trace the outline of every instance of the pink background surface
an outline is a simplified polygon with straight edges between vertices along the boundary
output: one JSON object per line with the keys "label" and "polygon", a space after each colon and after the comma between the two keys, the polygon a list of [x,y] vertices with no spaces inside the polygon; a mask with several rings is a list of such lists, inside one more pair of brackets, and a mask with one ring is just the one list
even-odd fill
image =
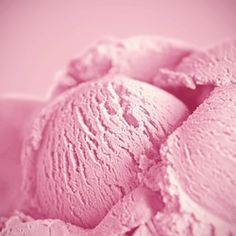
{"label": "pink background surface", "polygon": [[11,93],[30,94],[40,96],[46,94],[48,88],[52,81],[56,71],[64,66],[68,60],[79,52],[90,43],[95,40],[105,36],[111,36],[124,37],[142,34],[156,34],[171,37],[175,37],[195,43],[201,46],[205,46],[214,42],[222,39],[236,36],[236,1],[232,0],[214,0],[184,1],[162,0],[164,1],[144,0],[89,0],[85,1],[77,0],[0,0],[0,94]]}

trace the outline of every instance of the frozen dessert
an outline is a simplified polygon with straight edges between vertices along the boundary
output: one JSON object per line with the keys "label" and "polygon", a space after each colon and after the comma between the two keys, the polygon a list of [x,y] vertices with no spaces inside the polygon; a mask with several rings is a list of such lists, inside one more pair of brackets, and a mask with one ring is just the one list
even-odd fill
{"label": "frozen dessert", "polygon": [[140,171],[139,158],[151,159],[158,162],[158,150],[163,140],[188,116],[188,111],[184,104],[173,96],[160,89],[141,82],[135,81],[121,75],[117,75],[82,84],[59,97],[38,116],[34,124],[34,130],[28,144],[26,140],[22,161],[24,167],[23,192],[27,194],[24,205],[24,211],[35,217],[43,217],[58,218],[74,224],[88,228],[96,226],[104,217],[115,203],[139,185],[137,175]]}
{"label": "frozen dessert", "polygon": [[213,91],[210,97],[201,105],[195,111],[182,126],[171,135],[163,147],[163,156],[170,162],[175,174],[176,179],[185,193],[199,205],[206,209],[213,214],[233,225],[236,220],[236,204],[235,200],[236,192],[235,184],[236,176],[235,178],[236,158],[235,154],[236,148],[235,144],[236,134],[236,116],[235,112],[236,104],[236,85],[228,85],[223,87],[217,88]]}
{"label": "frozen dessert", "polygon": [[112,38],[100,40],[94,43],[83,52],[71,60],[66,68],[60,72],[53,89],[53,94],[58,94],[80,83],[90,80],[98,79],[106,75],[119,73],[124,74],[134,79],[152,83],[155,76],[161,68],[167,68],[172,69],[179,63],[182,58],[190,54],[194,51],[199,51],[193,45],[179,41],[153,36],[140,36],[138,37],[134,37],[123,40]]}
{"label": "frozen dessert", "polygon": [[[236,45],[234,40],[229,40],[207,49],[199,49],[189,44],[156,37],[139,37],[124,40],[111,39],[99,41],[87,49],[80,55],[70,61],[57,78],[47,101],[37,105],[33,103],[27,113],[18,123],[8,122],[4,134],[16,123],[16,133],[19,138],[17,149],[7,149],[15,170],[18,177],[1,186],[12,185],[17,186],[14,197],[7,200],[9,192],[2,190],[4,198],[0,198],[1,206],[0,235],[35,235],[91,236],[95,235],[154,236],[199,236],[227,236],[236,235],[236,133]],[[0,148],[0,160],[2,164],[0,184],[5,175],[3,171],[7,164],[4,160],[4,148]],[[10,139],[5,141],[4,147],[14,144],[18,140]],[[6,110],[5,105],[0,108],[0,113]],[[14,112],[8,115],[14,120]],[[4,208],[5,203],[12,207]],[[2,104],[9,104],[6,99]]]}
{"label": "frozen dessert", "polygon": [[184,58],[181,63],[177,65],[174,71],[168,70],[162,70],[162,74],[165,75],[173,80],[181,81],[188,87],[194,89],[198,85],[212,84],[216,86],[220,86],[230,84],[236,84],[236,70],[235,66],[236,56],[236,39],[225,41],[220,44],[214,46],[205,51],[200,51],[192,53],[190,56]]}
{"label": "frozen dessert", "polygon": [[[93,44],[81,54],[71,60],[66,68],[58,73],[58,76],[52,89],[51,96],[55,96],[83,82],[103,77],[107,75],[120,73],[128,76],[136,80],[141,80],[161,88],[171,93],[181,99],[188,107],[192,112],[207,96],[212,89],[212,84],[207,85],[203,82],[203,86],[197,83],[192,90],[193,83],[192,80],[188,79],[177,78],[177,75],[173,80],[173,69],[177,68],[182,61],[197,53],[202,54],[202,51],[189,43],[185,43],[178,41],[154,36],[150,37],[144,36],[139,36],[122,40],[112,39],[114,38],[101,40]],[[164,75],[168,72],[168,76]]]}
{"label": "frozen dessert", "polygon": [[[166,203],[168,203],[164,209],[168,212],[164,213],[159,213],[143,226],[138,229],[135,235],[235,235],[235,227],[236,205],[235,198],[236,194],[235,181],[236,181],[235,170],[236,164],[235,159],[236,117],[235,113],[236,99],[236,85],[228,85],[222,87],[216,88],[208,98],[188,118],[182,125],[171,134],[161,148],[161,155],[163,163],[165,167],[165,176],[161,182],[161,191]],[[170,207],[169,209],[168,205],[175,205]]]}

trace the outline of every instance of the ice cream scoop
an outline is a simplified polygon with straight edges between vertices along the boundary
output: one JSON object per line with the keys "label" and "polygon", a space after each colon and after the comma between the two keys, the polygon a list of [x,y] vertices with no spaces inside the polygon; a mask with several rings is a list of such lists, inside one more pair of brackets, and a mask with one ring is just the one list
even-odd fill
{"label": "ice cream scoop", "polygon": [[162,148],[162,156],[163,160],[167,159],[171,170],[172,180],[175,180],[175,184],[182,192],[194,202],[187,207],[187,200],[182,198],[181,204],[185,205],[185,209],[191,212],[202,221],[207,222],[212,225],[216,235],[234,235],[236,231],[236,177],[235,173],[236,163],[236,86],[231,84],[226,86],[220,87],[215,89],[207,100],[197,108],[195,112],[189,116],[187,121],[172,134],[169,137],[167,141]]}
{"label": "ice cream scoop", "polygon": [[172,69],[186,56],[187,56],[197,49],[192,45],[188,43],[170,39],[153,36],[140,36],[126,39],[117,39],[113,38],[100,40],[96,42],[89,47],[81,54],[70,61],[64,71],[59,76],[54,86],[54,90],[53,94],[61,93],[71,87],[73,87],[80,83],[100,78],[109,74],[114,74],[121,73],[135,79],[150,83],[161,68],[167,68]]}
{"label": "ice cream scoop", "polygon": [[205,50],[199,50],[194,52],[187,56],[183,57],[181,61],[173,68],[160,68],[156,76],[153,80],[153,83],[157,86],[162,88],[178,97],[188,105],[189,109],[193,110],[204,101],[204,99],[208,97],[210,92],[215,86],[219,86],[236,83],[236,42],[235,38],[230,40],[227,40],[210,47]]}
{"label": "ice cream scoop", "polygon": [[24,183],[25,200],[23,208],[26,213],[36,217],[58,218],[86,228],[94,227],[99,223],[115,203],[139,185],[137,174],[141,171],[139,167],[139,158],[153,159],[157,161],[159,146],[166,138],[187,116],[188,112],[184,104],[168,93],[145,83],[133,80],[121,75],[114,76],[83,84],[69,91],[57,99],[50,105],[46,107],[40,116],[36,118],[32,131],[31,137],[27,142],[22,160],[25,166]]}
{"label": "ice cream scoop", "polygon": [[236,84],[236,39],[232,39],[230,40],[224,41],[213,46],[204,51],[195,52],[188,56],[184,58],[175,69],[174,71],[168,70],[164,70],[160,73],[167,76],[172,81],[178,81],[182,83],[187,87],[194,88],[198,85],[211,84],[215,86],[220,86],[230,84]]}

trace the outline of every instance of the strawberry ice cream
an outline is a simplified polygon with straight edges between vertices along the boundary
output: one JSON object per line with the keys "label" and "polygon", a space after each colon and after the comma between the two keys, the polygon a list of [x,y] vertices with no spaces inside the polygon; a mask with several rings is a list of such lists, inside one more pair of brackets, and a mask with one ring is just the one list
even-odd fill
{"label": "strawberry ice cream", "polygon": [[233,40],[224,41],[221,43],[209,48],[205,51],[192,53],[189,57],[184,58],[180,64],[176,67],[174,71],[167,70],[163,70],[163,74],[167,77],[171,78],[172,81],[181,81],[188,87],[193,89],[198,85],[214,84],[216,86],[220,86],[229,84],[236,83],[236,70],[235,66],[236,56],[236,39],[231,39]]}
{"label": "strawberry ice cream", "polygon": [[163,148],[162,157],[166,158],[170,164],[175,176],[176,180],[185,193],[197,204],[229,224],[233,225],[236,221],[236,190],[235,186],[236,180],[235,170],[236,166],[236,148],[235,144],[236,140],[236,115],[235,111],[236,101],[236,85],[228,85],[220,88],[216,88],[209,98],[202,104],[195,111],[182,126],[175,131],[168,139]]}
{"label": "strawberry ice cream", "polygon": [[[16,149],[8,150],[7,154],[15,165],[15,171],[18,177],[12,180],[12,186],[21,185],[7,201],[8,192],[2,187],[3,197],[1,201],[0,235],[12,236],[17,235],[63,235],[70,236],[75,235],[88,236],[99,235],[170,236],[174,235],[195,236],[201,235],[208,236],[236,235],[236,171],[236,89],[235,85],[236,59],[235,40],[226,41],[209,49],[199,49],[188,44],[155,37],[137,37],[125,40],[108,39],[97,42],[69,63],[56,79],[47,102],[33,103],[22,117],[26,125],[20,127],[19,123],[10,122],[3,133],[11,132],[14,123],[19,141]],[[8,139],[0,150],[1,172],[8,163],[4,158],[4,147],[18,140]],[[9,104],[6,99],[2,104]],[[14,119],[14,111],[10,114]],[[0,186],[3,178],[1,173]],[[5,111],[5,105],[0,108]]]}
{"label": "strawberry ice cream", "polygon": [[139,166],[140,158],[151,159],[155,162],[159,160],[158,150],[161,144],[166,138],[188,115],[187,109],[183,103],[164,91],[144,83],[132,80],[122,75],[118,75],[93,82],[87,82],[69,91],[54,101],[52,105],[44,109],[33,125],[32,137],[26,142],[22,159],[25,174],[23,181],[24,191],[27,195],[24,206],[28,209],[24,211],[35,217],[43,217],[58,218],[74,224],[88,228],[94,227],[100,222],[115,203],[139,185],[137,174],[141,171]]}
{"label": "strawberry ice cream", "polygon": [[195,48],[193,45],[174,40],[153,36],[141,36],[120,40],[113,38],[101,40],[93,44],[80,54],[69,62],[67,67],[60,72],[54,88],[54,93],[59,93],[82,82],[95,79],[100,78],[106,75],[119,73],[124,74],[132,78],[150,83],[152,83],[158,71],[163,67],[171,69],[175,67],[180,61],[184,57],[190,54]]}

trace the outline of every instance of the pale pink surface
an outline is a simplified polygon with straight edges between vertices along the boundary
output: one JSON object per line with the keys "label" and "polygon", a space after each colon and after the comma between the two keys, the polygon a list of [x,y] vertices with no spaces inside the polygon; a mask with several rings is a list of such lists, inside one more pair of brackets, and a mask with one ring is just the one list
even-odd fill
{"label": "pale pink surface", "polygon": [[194,214],[183,213],[177,211],[166,214],[160,213],[155,216],[152,220],[142,225],[136,230],[132,236],[154,236],[158,235],[163,236],[199,236],[197,235],[206,236],[214,236],[214,226],[210,224],[207,224],[203,221],[201,221],[194,216]]}
{"label": "pale pink surface", "polygon": [[161,144],[166,138],[188,115],[188,111],[184,104],[168,93],[145,83],[139,82],[122,75],[112,75],[97,81],[85,83],[65,93],[44,109],[41,115],[35,119],[30,140],[26,141],[25,148],[22,158],[25,174],[23,182],[24,186],[23,192],[27,193],[23,208],[25,212],[36,217],[47,217],[58,218],[88,228],[96,226],[103,218],[115,203],[139,185],[137,176],[142,170],[139,163],[141,157],[147,161],[152,158],[154,162],[159,160],[158,151]]}
{"label": "pale pink surface", "polygon": [[52,82],[54,73],[66,63],[71,57],[79,52],[90,43],[105,36],[114,36],[124,38],[142,34],[167,36],[173,38],[177,38],[188,41],[203,47],[226,37],[236,37],[235,22],[236,1],[232,0],[144,0],[72,0],[48,0],[0,0],[0,72],[0,93],[20,93],[36,95],[45,95],[48,87]]}
{"label": "pale pink surface", "polygon": [[13,211],[16,206],[20,192],[21,178],[21,171],[20,160],[22,144],[22,140],[26,131],[30,121],[43,104],[43,102],[38,100],[24,98],[14,97],[9,97],[5,96],[0,98],[0,138],[1,142],[0,149],[0,215],[9,215]]}

